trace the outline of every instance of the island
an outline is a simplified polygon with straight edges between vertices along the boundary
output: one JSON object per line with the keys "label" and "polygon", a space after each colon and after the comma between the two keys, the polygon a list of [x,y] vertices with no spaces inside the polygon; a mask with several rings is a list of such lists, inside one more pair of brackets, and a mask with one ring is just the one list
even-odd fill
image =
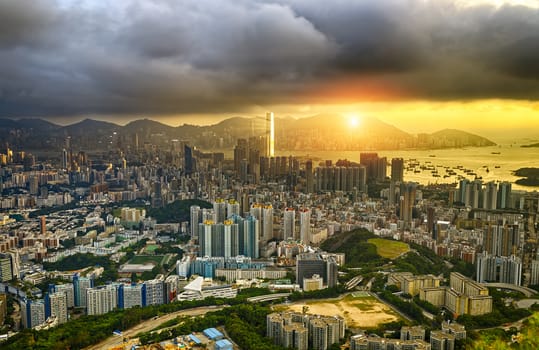
{"label": "island", "polygon": [[529,187],[539,186],[539,168],[534,168],[528,167],[526,168],[521,168],[515,171],[514,170],[514,175],[518,176],[522,178],[515,181],[516,184],[524,186],[531,186]]}
{"label": "island", "polygon": [[521,145],[521,148],[534,148],[539,147],[539,143],[533,143],[535,144]]}

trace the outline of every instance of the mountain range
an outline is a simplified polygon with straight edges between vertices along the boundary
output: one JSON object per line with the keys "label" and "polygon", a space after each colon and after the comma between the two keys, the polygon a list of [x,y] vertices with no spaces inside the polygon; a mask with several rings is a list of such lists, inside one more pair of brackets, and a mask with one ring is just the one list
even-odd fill
{"label": "mountain range", "polygon": [[[40,119],[22,119],[18,120],[0,119],[0,139],[14,149],[35,150],[57,150],[65,147],[68,137],[72,148],[85,150],[102,149],[119,146],[131,145],[136,141],[140,146],[147,142],[165,145],[172,139],[186,140],[203,149],[232,148],[238,139],[264,135],[266,123],[264,118],[231,117],[213,125],[201,126],[186,124],[174,127],[149,119],[135,120],[123,126],[109,122],[87,119],[70,125],[62,126]],[[347,118],[336,114],[321,114],[301,119],[275,118],[275,142],[277,150],[378,150],[420,148],[425,149],[496,145],[492,141],[477,135],[458,130],[448,129],[429,134],[412,135],[374,117],[363,117],[357,126],[352,126]]]}

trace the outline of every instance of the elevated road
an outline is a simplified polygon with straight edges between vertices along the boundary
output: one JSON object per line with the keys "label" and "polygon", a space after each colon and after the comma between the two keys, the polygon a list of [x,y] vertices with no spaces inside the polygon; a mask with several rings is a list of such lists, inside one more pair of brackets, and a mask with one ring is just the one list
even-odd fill
{"label": "elevated road", "polygon": [[512,284],[502,283],[482,283],[483,286],[495,288],[506,289],[520,292],[524,294],[525,296],[530,297],[533,295],[537,294],[537,291],[533,289],[521,286],[517,286]]}
{"label": "elevated road", "polygon": [[270,294],[248,298],[247,301],[254,303],[274,300],[278,300],[279,299],[288,297],[291,293],[277,293],[273,294]]}

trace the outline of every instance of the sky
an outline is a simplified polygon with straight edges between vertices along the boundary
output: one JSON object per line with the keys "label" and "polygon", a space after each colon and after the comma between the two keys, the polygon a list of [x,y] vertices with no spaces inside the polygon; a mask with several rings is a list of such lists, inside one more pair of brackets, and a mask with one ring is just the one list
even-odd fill
{"label": "sky", "polygon": [[174,126],[185,123],[208,124],[233,116],[257,116],[271,110],[278,116],[302,117],[331,112],[360,117],[366,115],[379,118],[411,132],[423,132],[449,127],[500,134],[509,130],[531,134],[539,124],[539,0],[333,0],[274,0],[193,1],[187,0],[0,0],[0,118],[42,117],[64,124],[88,117],[122,123],[145,116]]}

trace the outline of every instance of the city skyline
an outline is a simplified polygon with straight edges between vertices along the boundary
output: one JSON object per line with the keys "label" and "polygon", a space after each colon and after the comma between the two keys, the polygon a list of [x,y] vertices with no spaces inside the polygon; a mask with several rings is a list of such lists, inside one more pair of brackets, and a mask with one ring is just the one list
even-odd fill
{"label": "city skyline", "polygon": [[298,1],[216,2],[209,3],[120,1],[107,4],[94,1],[35,1],[1,2],[0,69],[0,118],[42,117],[63,124],[89,118],[123,123],[146,116],[170,125],[193,124],[212,124],[232,116],[264,116],[269,110],[279,117],[304,117],[322,113],[338,113],[378,118],[410,132],[427,132],[457,124],[469,131],[487,130],[487,135],[511,132],[520,135],[539,126],[539,86],[536,65],[538,55],[536,35],[539,28],[538,1],[400,1],[386,0],[374,3],[338,2],[330,12],[323,11],[322,3]]}

